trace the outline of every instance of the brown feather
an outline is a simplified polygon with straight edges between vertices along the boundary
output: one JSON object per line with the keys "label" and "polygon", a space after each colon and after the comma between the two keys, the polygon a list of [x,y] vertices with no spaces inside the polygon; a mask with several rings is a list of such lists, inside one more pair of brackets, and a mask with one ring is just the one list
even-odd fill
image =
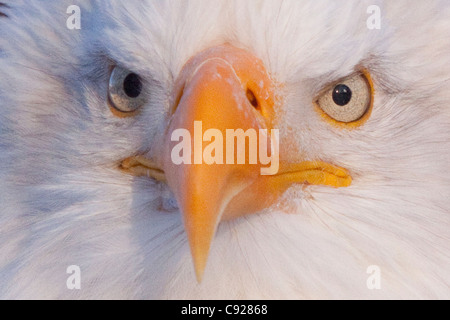
{"label": "brown feather", "polygon": [[[4,8],[10,8],[7,4],[0,2],[0,10],[2,10]],[[7,19],[8,15],[7,14],[1,11],[0,12],[0,17],[6,17]]]}

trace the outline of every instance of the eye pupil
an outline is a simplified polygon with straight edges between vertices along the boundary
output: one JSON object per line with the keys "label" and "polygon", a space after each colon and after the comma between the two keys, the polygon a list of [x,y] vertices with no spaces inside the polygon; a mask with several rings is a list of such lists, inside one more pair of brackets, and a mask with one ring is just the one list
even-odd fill
{"label": "eye pupil", "polygon": [[336,86],[333,92],[333,99],[336,104],[340,106],[345,106],[351,101],[352,97],[352,93],[351,89],[348,86],[341,84],[337,86]]}
{"label": "eye pupil", "polygon": [[134,73],[130,73],[124,80],[123,87],[124,91],[127,96],[131,98],[135,98],[139,97],[142,91],[142,83],[139,77],[139,76]]}

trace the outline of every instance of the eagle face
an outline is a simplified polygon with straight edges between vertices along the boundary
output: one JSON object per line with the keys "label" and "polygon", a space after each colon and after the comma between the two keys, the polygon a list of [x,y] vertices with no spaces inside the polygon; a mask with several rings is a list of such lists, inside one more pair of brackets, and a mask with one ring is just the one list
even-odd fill
{"label": "eagle face", "polygon": [[[81,11],[81,30],[67,29],[67,8],[73,3],[65,1],[8,1],[0,6],[0,179],[0,297],[9,298],[279,299],[320,298],[450,298],[450,229],[450,92],[447,87],[450,79],[450,6],[444,1],[411,2],[359,1],[289,1],[261,0],[235,1],[77,1]],[[193,133],[196,120],[202,122],[204,130],[252,129],[278,132],[279,171],[271,175],[260,175],[261,165],[175,164],[170,156],[178,143],[171,138],[178,129]],[[74,264],[81,269],[81,290],[68,290],[66,269]],[[381,29],[367,28],[368,7],[375,4],[381,9]],[[370,291],[368,270],[375,266],[380,269],[381,287]],[[266,148],[275,150],[271,139]]]}

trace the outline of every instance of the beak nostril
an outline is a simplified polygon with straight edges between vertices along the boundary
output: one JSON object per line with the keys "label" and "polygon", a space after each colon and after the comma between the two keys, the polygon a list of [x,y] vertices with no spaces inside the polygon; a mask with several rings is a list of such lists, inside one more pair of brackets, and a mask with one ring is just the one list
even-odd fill
{"label": "beak nostril", "polygon": [[259,108],[259,104],[258,100],[255,95],[253,91],[251,89],[247,89],[247,90],[246,94],[247,98],[252,106],[257,109]]}

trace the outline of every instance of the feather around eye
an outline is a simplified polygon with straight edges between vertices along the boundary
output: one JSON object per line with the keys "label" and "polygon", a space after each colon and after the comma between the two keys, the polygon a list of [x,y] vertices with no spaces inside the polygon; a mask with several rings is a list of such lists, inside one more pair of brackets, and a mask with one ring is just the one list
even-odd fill
{"label": "feather around eye", "polygon": [[374,95],[373,84],[370,75],[366,70],[341,80],[325,91],[321,95],[316,101],[317,108],[324,118],[333,124],[349,128],[353,128],[358,127],[364,123],[370,117],[370,113],[373,105]]}

